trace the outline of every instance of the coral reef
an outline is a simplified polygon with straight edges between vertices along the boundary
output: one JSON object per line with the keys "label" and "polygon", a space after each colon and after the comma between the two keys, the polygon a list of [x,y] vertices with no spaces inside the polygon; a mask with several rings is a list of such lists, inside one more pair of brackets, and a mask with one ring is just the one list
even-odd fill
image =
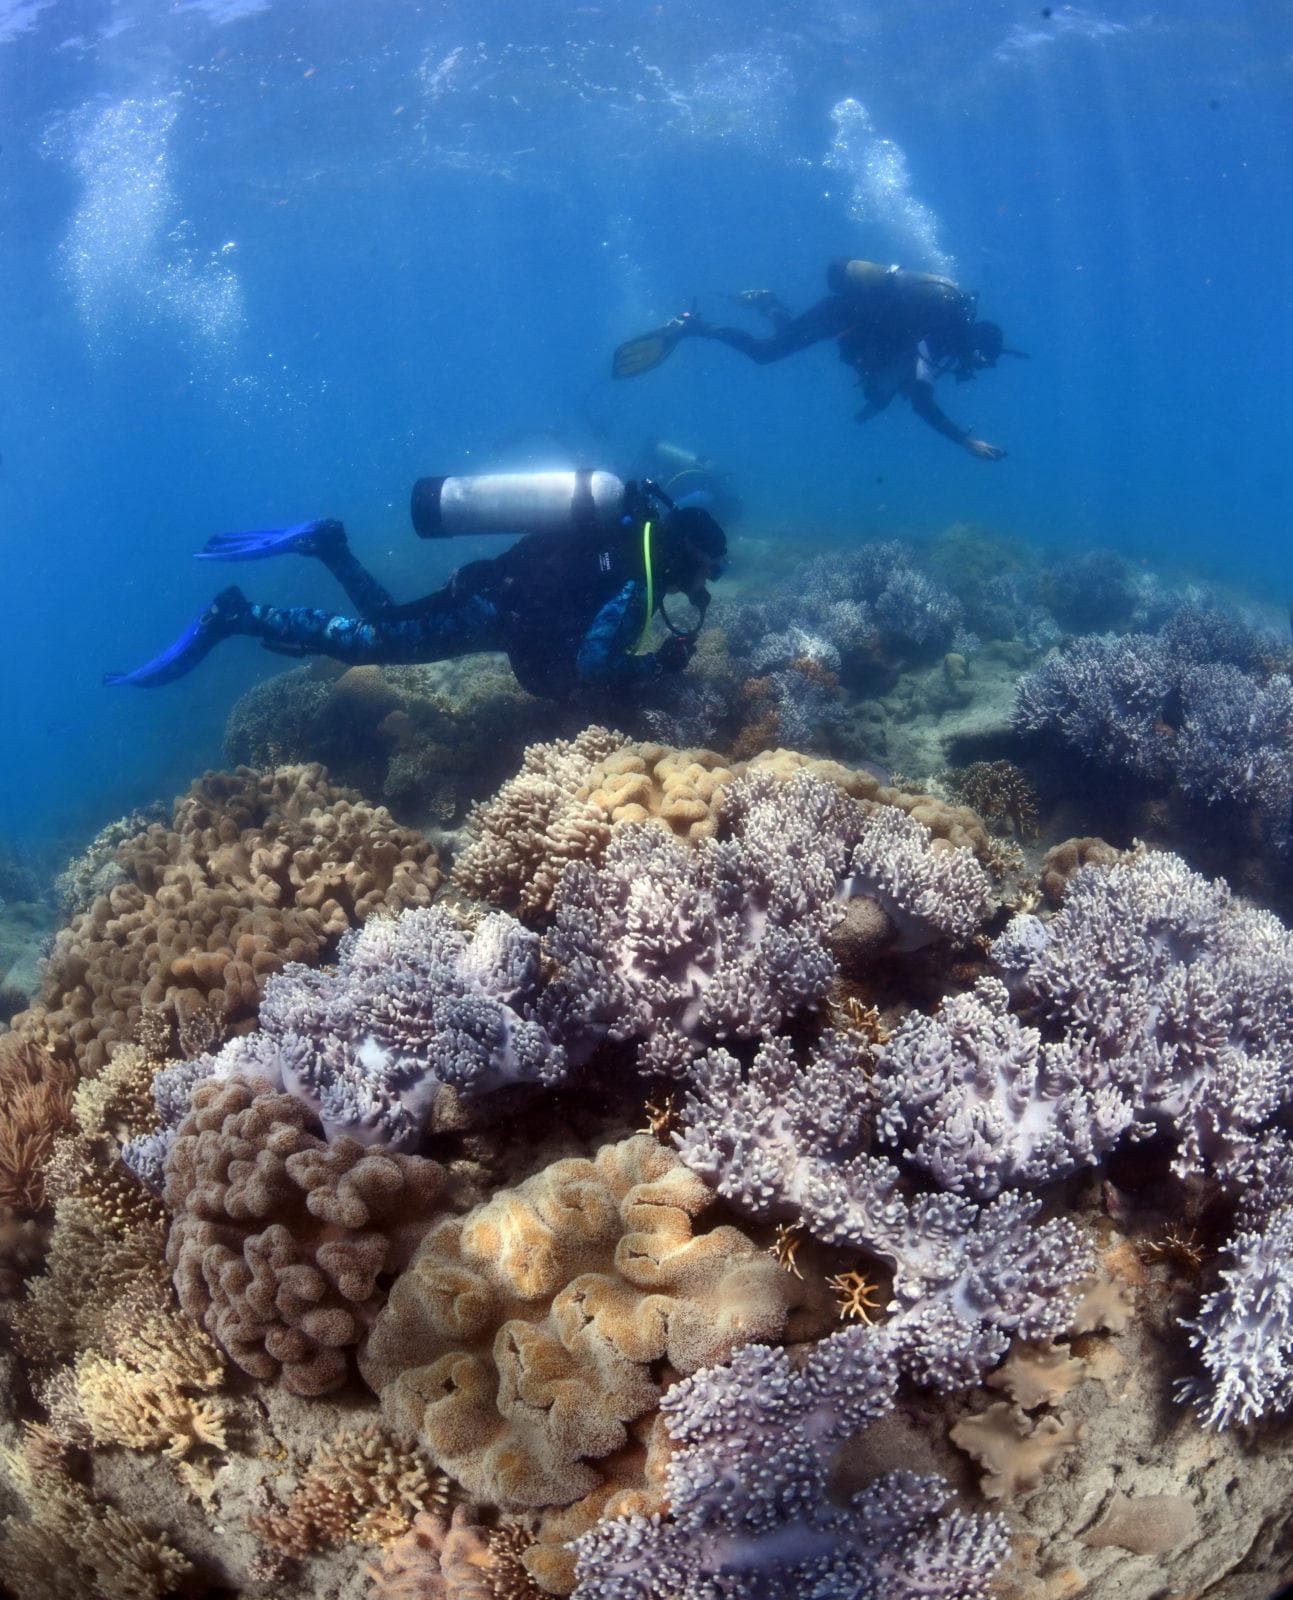
{"label": "coral reef", "polygon": [[380,799],[400,819],[422,826],[448,826],[460,819],[472,799],[494,791],[514,766],[524,744],[560,720],[556,708],[523,692],[502,658],[480,656],[428,665],[340,668],[326,661],[299,667],[254,686],[232,708],[225,728],[225,755],[231,764],[263,768],[312,761],[321,761],[337,781]]}
{"label": "coral reef", "polygon": [[[1001,844],[974,811],[805,752],[678,750],[595,728],[527,751],[522,771],[477,810],[451,894],[419,839],[308,770],[207,778],[163,825],[115,844],[120,881],[95,897],[56,946],[46,1003],[0,1043],[6,1123],[0,1166],[12,1341],[0,1354],[0,1468],[10,1481],[0,1556],[22,1593],[150,1600],[173,1591],[355,1600],[476,1600],[959,1596],[966,1600],[1150,1600],[1163,1591],[1250,1600],[1293,1575],[1286,1478],[1293,1441],[1293,938],[1278,920],[1170,855],[1048,833],[1035,844],[1019,769],[968,768]],[[1029,659],[1016,638],[965,655],[921,582],[894,582],[888,605],[910,613],[908,636],[826,576],[818,616],[769,615],[745,647],[765,671],[838,676],[841,699],[886,682],[877,716],[972,707]],[[1182,689],[1236,716],[1245,685],[1287,686],[1291,657],[1237,616],[1166,601],[1126,573],[1126,620],[1162,629],[1127,658],[1184,661]],[[424,800],[437,780],[407,730],[392,673],[320,676],[336,724],[380,729],[381,784],[406,756]],[[1169,766],[1197,733],[1224,770],[1225,731],[1168,696],[1143,733]],[[977,627],[1017,578],[1016,619],[1037,602],[1038,569],[983,551],[968,619]],[[1037,766],[1043,823],[1057,823],[1048,771]],[[969,744],[923,772],[1001,753]],[[1026,858],[1046,898],[1019,889]]]}
{"label": "coral reef", "polygon": [[105,1064],[115,1044],[128,1041],[147,1006],[167,1015],[180,1045],[223,1038],[253,1017],[268,976],[292,960],[316,959],[346,930],[374,912],[428,903],[440,879],[433,852],[423,838],[394,824],[387,814],[329,785],[320,766],[206,775],[178,802],[170,828],[156,824],[117,847],[117,860],[127,877],[58,934],[36,1006],[14,1019],[14,1027],[90,1073]]}
{"label": "coral reef", "polygon": [[304,1395],[325,1393],[346,1381],[350,1355],[381,1307],[382,1283],[409,1261],[421,1235],[448,1203],[449,1180],[442,1166],[419,1156],[372,1151],[347,1136],[328,1143],[311,1131],[309,1112],[300,1099],[273,1092],[268,1082],[233,1078],[200,1084],[165,1162],[164,1200],[172,1218],[166,1250],[181,1308],[207,1328],[241,1369],[261,1379],[280,1377],[289,1390]]}

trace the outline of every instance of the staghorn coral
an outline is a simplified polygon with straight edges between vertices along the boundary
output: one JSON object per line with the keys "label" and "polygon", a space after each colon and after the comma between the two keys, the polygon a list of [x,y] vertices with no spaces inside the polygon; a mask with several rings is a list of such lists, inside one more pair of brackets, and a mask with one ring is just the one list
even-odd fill
{"label": "staghorn coral", "polygon": [[633,1515],[607,1521],[577,1541],[577,1600],[648,1600],[665,1593],[683,1600],[705,1600],[720,1593],[732,1600],[898,1600],[932,1595],[984,1600],[1009,1548],[1001,1519],[946,1510],[948,1491],[937,1476],[887,1472],[841,1507],[827,1496],[827,1471],[834,1444],[864,1421],[884,1414],[893,1404],[895,1378],[882,1330],[856,1329],[824,1341],[795,1369],[783,1350],[748,1346],[725,1367],[706,1369],[672,1387],[661,1406],[679,1448],[667,1470],[668,1518]]}
{"label": "staghorn coral", "polygon": [[574,861],[561,879],[545,948],[561,969],[541,1000],[540,1015],[565,1040],[640,1039],[639,1061],[652,1070],[677,1072],[712,1039],[759,1037],[798,1010],[821,1007],[836,970],[825,941],[851,901],[871,901],[884,927],[881,943],[899,951],[972,932],[988,908],[988,880],[969,851],[937,850],[927,830],[898,807],[863,807],[805,772],[785,782],[759,770],[731,785],[725,799],[723,836],[688,850],[654,828],[627,828],[616,833],[600,867]]}
{"label": "staghorn coral", "polygon": [[153,1088],[165,1131],[128,1145],[123,1158],[144,1181],[160,1188],[160,1170],[195,1084],[208,1078],[257,1077],[303,1101],[331,1141],[341,1136],[394,1149],[415,1149],[444,1086],[468,1101],[514,1083],[555,1084],[565,1075],[566,1053],[534,1019],[539,959],[538,938],[502,912],[483,917],[470,939],[452,919],[436,908],[419,908],[392,919],[378,918],[343,938],[336,970],[324,973],[294,963],[268,981],[257,1032],[230,1041],[217,1056],[178,1065],[158,1075]]}
{"label": "staghorn coral", "polygon": [[1220,1272],[1221,1285],[1204,1298],[1194,1318],[1181,1320],[1199,1354],[1208,1379],[1193,1377],[1179,1384],[1179,1398],[1191,1400],[1205,1425],[1218,1428],[1249,1421],[1293,1406],[1293,1141],[1280,1131],[1269,1135],[1237,1176],[1241,1195],[1235,1230],[1225,1249],[1231,1264]]}
{"label": "staghorn coral", "polygon": [[8,1517],[0,1526],[0,1565],[7,1585],[27,1600],[159,1600],[173,1592],[192,1571],[190,1562],[167,1542],[60,1471],[44,1471],[37,1477],[26,1451],[0,1447],[0,1467],[26,1507],[28,1518]]}
{"label": "staghorn coral", "polygon": [[434,1226],[394,1287],[361,1355],[361,1370],[395,1428],[417,1431],[432,1458],[473,1494],[507,1510],[569,1504],[599,1487],[599,1462],[628,1443],[627,1426],[656,1407],[660,1391],[659,1362],[685,1374],[727,1356],[746,1341],[779,1337],[805,1292],[737,1229],[724,1225],[701,1232],[696,1222],[713,1202],[712,1192],[653,1139],[640,1134],[585,1159],[559,1161],[464,1217]]}
{"label": "staghorn coral", "polygon": [[250,1529],[281,1553],[301,1558],[343,1542],[386,1545],[406,1537],[415,1522],[445,1510],[447,1485],[409,1440],[397,1440],[375,1425],[343,1431],[316,1443],[287,1501],[253,1516]]}
{"label": "staghorn coral", "polygon": [[328,1144],[310,1130],[309,1110],[293,1096],[274,1093],[265,1081],[234,1078],[200,1084],[166,1161],[164,1198],[172,1218],[166,1253],[182,1310],[202,1323],[239,1366],[261,1380],[279,1377],[294,1394],[323,1394],[346,1381],[349,1355],[382,1304],[382,1279],[406,1264],[426,1226],[448,1203],[448,1178],[439,1164],[417,1156],[371,1151],[347,1136]]}
{"label": "staghorn coral", "polygon": [[1013,721],[1020,732],[1044,736],[1101,770],[1132,778],[1138,786],[1185,797],[1204,818],[1217,818],[1234,827],[1240,841],[1281,856],[1287,850],[1289,809],[1293,798],[1293,693],[1286,647],[1230,615],[1187,606],[1179,610],[1159,633],[1081,638],[1018,683]]}
{"label": "staghorn coral", "polygon": [[117,858],[127,877],[59,932],[36,1005],[15,1019],[15,1028],[91,1074],[103,1066],[115,1045],[131,1038],[145,1008],[160,1009],[179,1033],[195,1013],[206,1011],[222,1037],[253,1016],[268,976],[290,961],[317,957],[341,934],[379,909],[393,911],[428,902],[440,881],[433,851],[421,837],[395,825],[387,813],[329,785],[320,766],[206,775],[177,804],[170,828],[157,824],[118,847]]}

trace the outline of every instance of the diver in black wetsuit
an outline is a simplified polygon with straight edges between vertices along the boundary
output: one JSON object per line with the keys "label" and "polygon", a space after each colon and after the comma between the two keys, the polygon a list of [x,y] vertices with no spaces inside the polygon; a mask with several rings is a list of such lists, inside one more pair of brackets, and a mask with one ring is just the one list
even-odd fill
{"label": "diver in black wetsuit", "polygon": [[828,295],[796,317],[768,290],[748,291],[738,299],[770,320],[774,332],[762,338],[736,327],[711,325],[691,310],[654,331],[622,344],[613,355],[613,376],[633,376],[656,367],[682,338],[708,338],[728,345],[761,364],[781,360],[825,339],[837,339],[841,358],[856,370],[867,402],[856,418],[860,423],[871,419],[902,394],[926,423],[980,460],[999,460],[1006,451],[973,436],[950,420],[934,400],[934,382],[947,373],[964,382],[995,363],[1002,354],[1022,355],[1005,347],[999,325],[975,319],[976,297],[945,278],[859,260],[831,262],[827,273]]}
{"label": "diver in black wetsuit", "polygon": [[[316,557],[334,574],[355,607],[356,617],[305,607],[282,608],[250,602],[238,588],[225,589],[165,652],[131,672],[106,675],[104,683],[152,687],[183,677],[223,639],[240,634],[260,639],[269,650],[293,656],[327,655],[351,664],[426,662],[485,651],[505,651],[521,685],[536,695],[568,700],[587,690],[600,704],[631,703],[650,681],[687,667],[710,598],[704,583],[722,574],[727,542],[721,528],[703,508],[676,507],[650,482],[624,484],[608,473],[582,471],[418,480],[411,505],[415,529],[422,537],[521,532],[525,535],[496,558],[468,563],[442,589],[409,604],[399,605],[351,554],[342,523],[330,519],[252,533],[215,536],[199,555],[204,560],[249,560],[290,553]],[[664,606],[665,595],[682,592],[701,615],[693,628],[676,627]],[[642,650],[650,624],[658,614],[669,631],[657,649]]]}

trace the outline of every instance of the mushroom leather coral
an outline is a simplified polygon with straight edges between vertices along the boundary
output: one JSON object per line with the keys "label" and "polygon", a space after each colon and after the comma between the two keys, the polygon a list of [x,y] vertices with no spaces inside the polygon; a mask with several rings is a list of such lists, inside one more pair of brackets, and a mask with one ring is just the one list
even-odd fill
{"label": "mushroom leather coral", "polygon": [[292,960],[316,960],[327,945],[380,907],[393,911],[429,902],[440,880],[433,850],[420,835],[396,825],[385,810],[331,786],[318,764],[264,772],[208,773],[178,802],[171,827],[155,824],[118,846],[117,858],[126,879],[98,898],[59,934],[37,1005],[14,1020],[16,1029],[93,1073],[103,1066],[115,1045],[130,1039],[146,1006],[161,1008],[182,1037],[188,1018],[203,1010],[213,1015],[221,1037],[253,1017],[268,976]]}
{"label": "mushroom leather coral", "polygon": [[640,1135],[599,1150],[593,1159],[563,1159],[467,1215],[437,1223],[392,1291],[361,1355],[361,1370],[396,1429],[418,1431],[431,1457],[476,1497],[508,1509],[570,1504],[600,1483],[594,1463],[626,1444],[628,1423],[655,1408],[661,1391],[656,1362],[686,1374],[727,1358],[748,1341],[777,1339],[803,1288],[731,1225],[698,1233],[692,1223],[713,1201],[712,1191],[651,1137]]}
{"label": "mushroom leather coral", "polygon": [[261,1380],[281,1375],[286,1388],[301,1395],[322,1394],[343,1384],[349,1369],[348,1352],[360,1339],[381,1305],[380,1279],[404,1266],[431,1220],[446,1208],[449,1183],[443,1167],[422,1157],[369,1150],[347,1136],[329,1144],[310,1130],[310,1113],[299,1099],[271,1092],[265,1080],[233,1078],[202,1083],[166,1161],[165,1202],[173,1214],[167,1253],[181,1307],[201,1322],[242,1369]]}

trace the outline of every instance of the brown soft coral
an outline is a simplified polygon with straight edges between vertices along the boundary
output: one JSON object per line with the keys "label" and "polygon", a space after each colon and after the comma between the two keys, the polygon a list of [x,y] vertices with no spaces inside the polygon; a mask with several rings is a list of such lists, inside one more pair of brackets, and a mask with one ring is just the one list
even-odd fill
{"label": "brown soft coral", "polygon": [[37,1045],[13,1033],[0,1038],[0,1214],[7,1212],[29,1217],[42,1207],[44,1200],[43,1168],[56,1139],[71,1121],[72,1071]]}
{"label": "brown soft coral", "polygon": [[93,1074],[108,1060],[114,1046],[131,1038],[146,1006],[162,1010],[182,1046],[191,1023],[201,1032],[200,1049],[251,1021],[268,978],[290,960],[312,961],[343,933],[379,909],[394,911],[430,902],[440,880],[433,850],[422,837],[395,824],[387,812],[331,785],[317,764],[270,772],[207,773],[177,805],[171,827],[155,824],[117,847],[125,880],[98,897],[59,934],[37,1005],[15,1019],[14,1028]]}
{"label": "brown soft coral", "polygon": [[285,1505],[277,1505],[250,1518],[250,1529],[279,1551],[293,1557],[303,1557],[345,1542],[387,1544],[407,1534],[415,1517],[446,1507],[447,1485],[413,1447],[392,1438],[376,1426],[345,1430],[317,1443]]}
{"label": "brown soft coral", "polygon": [[171,1593],[191,1571],[191,1563],[164,1540],[59,1471],[36,1471],[28,1450],[1,1449],[0,1468],[26,1506],[28,1518],[9,1517],[0,1528],[0,1564],[8,1590],[29,1600],[158,1600]]}
{"label": "brown soft coral", "polygon": [[311,1131],[310,1111],[293,1096],[273,1093],[263,1080],[234,1078],[201,1083],[166,1161],[165,1203],[173,1215],[167,1250],[181,1307],[209,1330],[238,1365],[258,1379],[281,1378],[295,1394],[321,1394],[339,1386],[347,1376],[349,1354],[382,1304],[382,1279],[405,1265],[428,1224],[447,1207],[448,1178],[442,1166],[420,1157],[367,1148],[347,1136],[328,1143]]}
{"label": "brown soft coral", "polygon": [[713,1194],[673,1153],[646,1135],[599,1149],[594,1159],[563,1159],[460,1219],[447,1219],[431,1229],[375,1324],[359,1363],[394,1426],[418,1432],[433,1458],[473,1495],[506,1509],[566,1505],[594,1491],[602,1480],[595,1462],[626,1446],[629,1424],[657,1406],[662,1363],[683,1374],[726,1359],[745,1342],[779,1339],[793,1310],[804,1302],[804,1289],[734,1226],[697,1231],[694,1220],[713,1203]]}
{"label": "brown soft coral", "polygon": [[519,1560],[514,1529],[488,1530],[476,1523],[470,1507],[456,1505],[450,1519],[424,1512],[415,1518],[409,1532],[389,1548],[380,1566],[369,1569],[375,1600],[525,1600],[540,1593],[529,1580]]}
{"label": "brown soft coral", "polygon": [[575,740],[531,745],[524,753],[521,770],[494,797],[473,809],[468,823],[475,837],[454,866],[454,883],[466,892],[512,911],[542,913],[550,910],[557,881],[567,862],[577,859],[598,859],[610,837],[610,819],[599,807],[576,798],[598,763],[622,750],[627,742],[623,736],[596,725],[586,728]]}

